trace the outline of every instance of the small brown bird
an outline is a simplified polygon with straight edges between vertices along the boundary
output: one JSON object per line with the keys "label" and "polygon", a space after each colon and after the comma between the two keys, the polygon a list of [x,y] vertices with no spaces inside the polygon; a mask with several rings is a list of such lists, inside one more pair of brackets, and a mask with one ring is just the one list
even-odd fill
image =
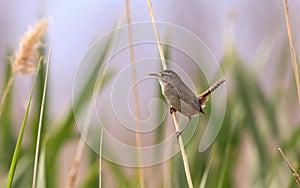
{"label": "small brown bird", "polygon": [[211,93],[225,81],[224,77],[221,79],[204,92],[197,97],[186,85],[181,79],[178,74],[173,71],[169,70],[165,70],[158,73],[152,73],[148,75],[154,76],[158,79],[162,89],[162,92],[168,102],[171,106],[170,111],[171,114],[178,111],[189,119],[181,131],[176,132],[177,138],[181,134],[190,122],[193,115],[200,113],[204,113],[203,109],[205,106],[205,104],[208,100]]}

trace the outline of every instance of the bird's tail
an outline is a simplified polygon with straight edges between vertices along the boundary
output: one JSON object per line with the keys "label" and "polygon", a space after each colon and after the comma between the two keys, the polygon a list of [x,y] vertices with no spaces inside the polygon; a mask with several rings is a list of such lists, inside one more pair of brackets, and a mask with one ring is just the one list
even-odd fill
{"label": "bird's tail", "polygon": [[204,108],[205,107],[205,103],[208,101],[209,97],[210,94],[216,89],[224,82],[225,82],[225,78],[222,78],[210,87],[204,92],[198,96],[198,98],[200,102],[201,108]]}

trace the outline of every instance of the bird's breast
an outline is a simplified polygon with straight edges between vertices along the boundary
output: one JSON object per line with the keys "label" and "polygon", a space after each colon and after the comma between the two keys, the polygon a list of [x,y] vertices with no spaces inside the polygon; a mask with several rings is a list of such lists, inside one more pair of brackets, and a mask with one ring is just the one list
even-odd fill
{"label": "bird's breast", "polygon": [[161,86],[163,95],[164,95],[168,102],[175,108],[177,109],[175,110],[181,110],[177,108],[179,107],[180,108],[179,104],[180,102],[179,96],[177,91],[171,84],[161,81],[160,82]]}

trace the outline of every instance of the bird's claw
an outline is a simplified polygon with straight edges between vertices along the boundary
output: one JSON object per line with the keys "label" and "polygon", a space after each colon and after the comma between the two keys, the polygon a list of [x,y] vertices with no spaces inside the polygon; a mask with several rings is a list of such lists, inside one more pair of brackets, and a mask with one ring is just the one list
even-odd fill
{"label": "bird's claw", "polygon": [[170,113],[171,115],[177,111],[174,107],[171,107],[170,109]]}
{"label": "bird's claw", "polygon": [[176,131],[176,136],[178,140],[179,137],[182,133],[182,131]]}

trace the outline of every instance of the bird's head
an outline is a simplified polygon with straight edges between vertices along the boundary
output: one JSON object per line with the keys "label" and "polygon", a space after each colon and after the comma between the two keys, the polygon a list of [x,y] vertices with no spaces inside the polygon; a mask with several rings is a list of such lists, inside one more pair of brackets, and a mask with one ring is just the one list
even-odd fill
{"label": "bird's head", "polygon": [[148,75],[153,76],[159,79],[159,81],[163,82],[164,83],[169,83],[173,85],[174,84],[181,80],[179,76],[173,71],[169,70],[166,70],[162,71],[158,73],[152,73]]}

